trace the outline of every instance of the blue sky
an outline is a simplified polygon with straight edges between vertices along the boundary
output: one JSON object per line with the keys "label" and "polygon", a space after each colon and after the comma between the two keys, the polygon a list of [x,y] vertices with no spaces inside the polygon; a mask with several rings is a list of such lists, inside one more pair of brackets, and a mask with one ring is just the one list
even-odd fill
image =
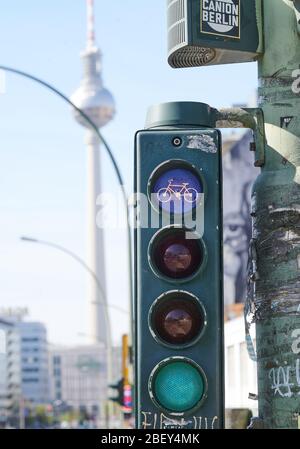
{"label": "blue sky", "polygon": [[[31,312],[30,318],[45,322],[48,328],[50,341],[57,343],[85,343],[84,338],[78,334],[87,333],[85,310],[87,276],[80,266],[66,256],[46,247],[21,243],[18,236],[25,234],[52,241],[67,247],[85,259],[86,227],[86,153],[84,145],[84,130],[74,122],[69,107],[47,91],[31,82],[9,74],[6,78],[6,92],[0,96],[0,307],[28,306]],[[105,86],[113,92],[117,105],[117,116],[102,132],[109,142],[120,165],[129,192],[132,187],[133,138],[136,130],[143,128],[147,107],[152,104],[166,101],[187,100],[206,102],[216,107],[245,102],[252,96],[257,84],[257,68],[255,63],[193,69],[173,70],[166,64],[166,1],[115,0],[111,2],[96,0],[96,39],[103,53],[103,75]],[[84,49],[86,37],[85,0],[50,0],[41,2],[37,0],[0,0],[0,63],[27,71],[49,82],[70,96],[79,85],[82,71],[79,53]],[[126,288],[126,258],[123,232],[114,233],[106,231],[106,247],[109,302],[127,307]],[[105,191],[116,190],[116,179],[107,156],[103,154],[102,160]],[[126,319],[120,312],[111,309],[115,344],[120,342],[122,333],[126,331]]]}

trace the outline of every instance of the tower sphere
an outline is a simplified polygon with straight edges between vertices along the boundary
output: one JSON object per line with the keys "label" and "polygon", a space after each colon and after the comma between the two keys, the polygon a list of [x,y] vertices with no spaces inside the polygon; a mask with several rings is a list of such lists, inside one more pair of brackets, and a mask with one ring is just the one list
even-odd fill
{"label": "tower sphere", "polygon": [[[82,83],[82,84],[71,97],[71,101],[89,117],[99,129],[103,127],[112,120],[115,114],[115,102],[111,93],[106,88],[99,86],[92,85],[95,83]],[[90,127],[90,126],[80,114],[78,111],[74,110],[75,119],[83,126]]]}

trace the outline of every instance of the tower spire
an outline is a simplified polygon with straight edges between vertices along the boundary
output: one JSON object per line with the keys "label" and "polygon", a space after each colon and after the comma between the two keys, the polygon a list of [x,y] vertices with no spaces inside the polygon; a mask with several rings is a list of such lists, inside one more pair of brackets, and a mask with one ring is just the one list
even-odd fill
{"label": "tower spire", "polygon": [[94,4],[94,0],[86,0],[87,4],[87,48],[89,49],[95,47],[95,25]]}

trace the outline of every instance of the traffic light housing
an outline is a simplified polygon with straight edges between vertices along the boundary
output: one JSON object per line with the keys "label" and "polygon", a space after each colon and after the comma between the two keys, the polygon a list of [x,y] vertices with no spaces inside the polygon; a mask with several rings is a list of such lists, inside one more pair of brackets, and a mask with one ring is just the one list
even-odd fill
{"label": "traffic light housing", "polygon": [[147,129],[136,133],[135,154],[136,230],[135,235],[135,390],[137,428],[223,428],[224,401],[223,373],[222,216],[221,136],[219,131],[210,127],[215,119],[209,106],[199,103],[170,103],[151,108],[147,120]]}
{"label": "traffic light housing", "polygon": [[118,404],[123,407],[124,399],[124,379],[122,378],[115,384],[109,385],[110,389],[115,390],[116,392],[116,396],[110,397],[110,400],[117,403]]}

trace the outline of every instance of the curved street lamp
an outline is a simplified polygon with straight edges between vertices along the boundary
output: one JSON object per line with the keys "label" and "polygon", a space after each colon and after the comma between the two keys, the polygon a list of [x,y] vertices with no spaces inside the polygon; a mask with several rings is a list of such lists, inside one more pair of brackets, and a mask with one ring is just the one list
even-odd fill
{"label": "curved street lamp", "polygon": [[85,112],[74,104],[66,95],[47,82],[31,74],[8,66],[0,65],[0,70],[24,77],[39,84],[49,90],[67,103],[75,110],[97,135],[106,150],[114,168],[121,190],[126,212],[127,238],[128,261],[129,281],[129,324],[130,340],[132,335],[132,330],[134,327],[134,318],[132,300],[133,296],[132,287],[132,257],[131,232],[129,222],[129,208],[123,179],[119,167],[111,149],[99,130],[97,126]]}
{"label": "curved street lamp", "polygon": [[[105,297],[105,294],[100,282],[95,272],[85,263],[83,259],[82,259],[73,252],[66,248],[60,245],[56,244],[52,242],[42,240],[31,237],[25,236],[20,236],[20,240],[25,242],[41,244],[58,250],[70,256],[84,268],[93,278],[102,297]],[[108,308],[111,308],[117,310],[122,313],[128,315],[129,313],[127,310],[114,304],[107,304],[104,300],[99,302],[100,304]],[[95,301],[96,304],[99,301]]]}

